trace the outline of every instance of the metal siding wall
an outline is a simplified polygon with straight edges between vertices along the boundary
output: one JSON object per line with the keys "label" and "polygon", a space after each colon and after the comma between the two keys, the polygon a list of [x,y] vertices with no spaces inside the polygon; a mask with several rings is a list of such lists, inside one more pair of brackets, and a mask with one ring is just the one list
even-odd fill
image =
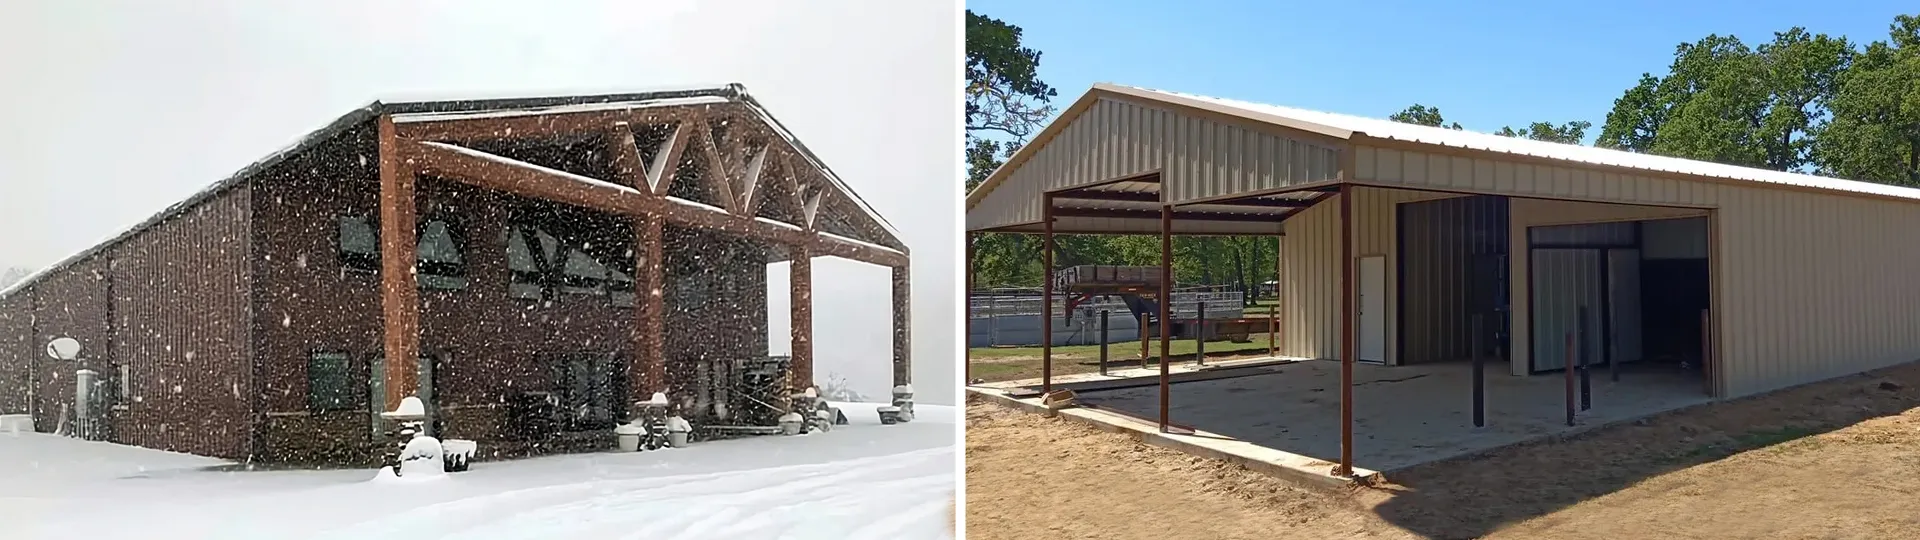
{"label": "metal siding wall", "polygon": [[229,458],[247,457],[253,418],[252,321],[251,188],[243,186],[201,203],[199,207],[160,223],[110,250],[113,264],[116,362],[130,367],[132,395],[115,426],[117,441],[151,448]]}
{"label": "metal siding wall", "polygon": [[[1475,309],[1474,294],[1478,287],[1491,287],[1493,276],[1475,275],[1476,256],[1490,256],[1506,248],[1505,200],[1492,197],[1463,198],[1405,206],[1401,211],[1406,222],[1399,225],[1401,246],[1395,254],[1403,257],[1399,265],[1402,291],[1399,304],[1402,313],[1398,319],[1402,349],[1401,363],[1410,363],[1466,359],[1471,352],[1472,316]],[[1491,336],[1495,331],[1490,318],[1482,331]],[[1489,234],[1489,238],[1475,239],[1476,231]],[[1487,279],[1484,285],[1475,285],[1474,280]]]}
{"label": "metal siding wall", "polygon": [[1533,323],[1530,335],[1542,354],[1533,359],[1533,371],[1558,370],[1566,365],[1566,336],[1576,330],[1580,309],[1586,309],[1588,340],[1583,348],[1589,362],[1595,362],[1602,350],[1600,309],[1602,286],[1602,251],[1594,249],[1537,249],[1530,254],[1534,258],[1529,276],[1538,283],[1531,298]]}
{"label": "metal siding wall", "polygon": [[1269,190],[1305,183],[1338,178],[1338,148],[1202,118],[1184,115],[1172,115],[1174,127],[1170,132],[1169,163],[1162,184],[1166,199],[1173,202],[1182,202],[1229,194]]}
{"label": "metal siding wall", "polygon": [[[1339,262],[1339,198],[1335,195],[1287,220],[1285,240],[1282,245],[1283,267],[1281,354],[1313,358],[1337,358],[1339,354],[1342,304],[1339,297],[1341,273]],[[1454,197],[1458,195],[1364,187],[1357,187],[1353,189],[1354,256],[1385,255],[1387,268],[1387,362],[1398,363],[1397,323],[1399,284],[1393,271],[1397,262],[1395,210],[1398,203]]]}
{"label": "metal siding wall", "polygon": [[29,413],[28,386],[32,381],[31,371],[36,355],[44,355],[32,340],[33,329],[31,287],[16,291],[10,296],[0,300],[0,414]]}
{"label": "metal siding wall", "polygon": [[1042,193],[1049,190],[1097,183],[1159,170],[1174,151],[1168,147],[1169,140],[1184,140],[1167,136],[1167,131],[1177,129],[1174,113],[1118,101],[1103,99],[1094,104],[1048,141],[1035,141],[1038,150],[1009,175],[1003,183],[967,212],[966,225],[969,230],[1035,222],[1040,221],[1040,201]]}
{"label": "metal siding wall", "polygon": [[[1450,190],[1491,191],[1512,195],[1634,204],[1682,205],[1717,208],[1712,221],[1717,358],[1722,397],[1736,397],[1920,359],[1920,335],[1909,330],[1920,325],[1920,293],[1920,281],[1907,279],[1908,269],[1920,267],[1920,247],[1898,238],[1898,232],[1920,229],[1920,204],[1764,187],[1735,186],[1658,176],[1604,172],[1571,167],[1497,161],[1485,164],[1467,157],[1359,146],[1355,149],[1357,180]],[[1524,228],[1530,225],[1700,216],[1704,211],[1694,209],[1589,205],[1559,201],[1513,199],[1514,340],[1515,371],[1523,370],[1527,353],[1526,278]]]}

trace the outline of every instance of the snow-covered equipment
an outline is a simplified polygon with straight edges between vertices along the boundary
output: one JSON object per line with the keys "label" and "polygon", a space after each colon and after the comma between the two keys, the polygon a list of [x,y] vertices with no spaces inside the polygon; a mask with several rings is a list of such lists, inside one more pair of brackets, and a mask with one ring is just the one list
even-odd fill
{"label": "snow-covered equipment", "polygon": [[667,432],[669,447],[679,448],[684,447],[688,444],[688,437],[692,429],[691,424],[684,419],[678,416],[672,416],[665,419],[665,425]]}
{"label": "snow-covered equipment", "polygon": [[[393,466],[396,474],[404,475],[406,471],[403,467],[413,440],[417,438],[423,438],[423,424],[426,417],[424,404],[417,396],[406,396],[395,410],[381,413],[381,417],[397,423],[399,428],[392,434],[397,442],[398,453],[393,455],[386,461]],[[436,453],[434,459],[439,460],[440,445],[437,440],[431,444]],[[444,473],[444,464],[436,465]]]}
{"label": "snow-covered equipment", "polygon": [[900,422],[901,408],[893,406],[882,406],[877,409],[882,425],[892,425]]}
{"label": "snow-covered equipment", "polygon": [[[616,436],[618,451],[623,452],[635,452],[639,450],[643,436],[647,433],[647,429],[641,425],[631,422],[617,425],[613,430]],[[642,422],[643,420],[636,419],[635,422]]]}
{"label": "snow-covered equipment", "polygon": [[[670,403],[665,393],[656,392],[648,400],[635,403],[638,416],[621,427],[630,426],[639,429],[635,443],[638,450],[654,450],[666,447],[670,444],[667,410]],[[616,428],[616,436],[620,435],[620,428]]]}
{"label": "snow-covered equipment", "polygon": [[796,412],[790,412],[781,416],[779,420],[779,426],[782,435],[798,435],[804,432],[807,426],[807,416]]}
{"label": "snow-covered equipment", "polygon": [[449,439],[440,442],[444,453],[445,468],[446,472],[462,472],[467,471],[474,455],[477,451],[477,443],[471,440]]}
{"label": "snow-covered equipment", "polygon": [[892,391],[893,396],[892,407],[896,408],[896,421],[901,422],[911,422],[913,418],[913,399],[914,391],[910,384],[902,384],[894,387]]}
{"label": "snow-covered equipment", "polygon": [[435,437],[419,436],[411,439],[403,446],[395,472],[398,476],[409,477],[426,477],[442,475],[446,473],[444,450],[440,442]]}
{"label": "snow-covered equipment", "polygon": [[0,416],[0,431],[4,431],[12,435],[17,435],[22,432],[31,432],[34,430],[33,425],[33,420],[31,414],[5,414]]}

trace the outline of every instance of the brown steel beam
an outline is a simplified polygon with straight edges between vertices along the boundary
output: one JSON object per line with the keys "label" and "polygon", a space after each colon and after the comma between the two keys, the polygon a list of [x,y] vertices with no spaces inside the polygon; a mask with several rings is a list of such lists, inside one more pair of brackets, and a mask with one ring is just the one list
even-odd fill
{"label": "brown steel beam", "polygon": [[1338,193],[1340,199],[1342,286],[1342,332],[1340,405],[1341,439],[1341,453],[1336,476],[1352,476],[1353,432],[1353,373],[1357,355],[1357,345],[1355,329],[1357,312],[1354,285],[1355,264],[1352,255],[1352,200],[1350,184],[1341,184]]}
{"label": "brown steel beam", "polygon": [[901,251],[849,242],[806,232],[796,227],[784,227],[759,221],[753,218],[655,196],[617,184],[525,163],[470,149],[434,142],[414,142],[403,146],[406,154],[422,172],[439,175],[480,187],[627,216],[663,215],[672,224],[699,228],[789,245],[807,242],[817,253],[885,266],[904,265],[908,256]]}
{"label": "brown steel beam", "polygon": [[806,246],[791,246],[790,251],[790,318],[792,377],[789,386],[792,390],[801,391],[814,385],[813,364],[812,299],[812,255]]}
{"label": "brown steel beam", "polygon": [[[1080,190],[1055,193],[1056,198],[1061,199],[1130,202],[1161,202],[1160,194],[1148,192],[1124,192]],[[1299,208],[1310,206],[1307,200],[1276,199],[1256,198],[1250,198],[1204,202],[1199,204],[1225,206],[1238,206],[1268,208]]]}
{"label": "brown steel beam", "polygon": [[384,383],[383,410],[394,411],[406,397],[415,395],[418,389],[419,335],[420,331],[418,292],[415,275],[416,243],[416,176],[400,155],[391,116],[381,115],[377,121],[377,144],[380,187],[380,210],[381,290],[383,323]]}
{"label": "brown steel beam", "polygon": [[1043,365],[1042,388],[1043,394],[1051,392],[1052,353],[1052,302],[1054,286],[1053,272],[1054,268],[1054,237],[1053,232],[1055,209],[1053,205],[1054,194],[1042,194],[1043,247],[1042,252],[1043,263],[1042,272],[1043,286],[1041,312],[1040,316],[1042,329],[1040,335]]}
{"label": "brown steel beam", "polygon": [[911,383],[910,304],[910,275],[908,266],[903,265],[891,267],[891,280],[893,304],[892,308],[893,344],[893,377],[895,385],[907,385]]}
{"label": "brown steel beam", "polygon": [[[1175,218],[1192,221],[1243,222],[1276,223],[1284,220],[1284,214],[1236,214],[1187,211],[1189,212],[1173,212]],[[1068,208],[1058,208],[1053,211],[1054,217],[1082,217],[1128,219],[1152,219],[1157,217],[1158,212],[1146,210]]]}
{"label": "brown steel beam", "polygon": [[1168,432],[1170,400],[1170,330],[1172,290],[1172,224],[1174,213],[1170,205],[1162,206],[1161,215],[1161,280],[1159,289],[1157,322],[1160,336],[1159,376],[1160,396],[1159,408],[1160,432]]}

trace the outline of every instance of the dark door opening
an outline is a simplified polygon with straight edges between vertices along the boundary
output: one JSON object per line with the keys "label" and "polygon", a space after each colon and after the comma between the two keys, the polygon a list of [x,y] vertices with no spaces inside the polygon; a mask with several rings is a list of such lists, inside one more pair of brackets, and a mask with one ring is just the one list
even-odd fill
{"label": "dark door opening", "polygon": [[[1509,251],[1508,198],[1496,196],[1470,196],[1404,203],[1397,205],[1397,261],[1394,279],[1397,284],[1396,364],[1413,364],[1468,360],[1477,355],[1504,363],[1509,317],[1507,260]],[[1473,331],[1477,319],[1479,330],[1477,341]]]}

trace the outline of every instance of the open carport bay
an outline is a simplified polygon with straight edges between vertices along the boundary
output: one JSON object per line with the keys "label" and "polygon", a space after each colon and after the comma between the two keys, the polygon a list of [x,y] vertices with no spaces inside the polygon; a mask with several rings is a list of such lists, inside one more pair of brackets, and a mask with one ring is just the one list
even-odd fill
{"label": "open carport bay", "polygon": [[[1612,382],[1604,367],[1591,372],[1591,409],[1579,413],[1574,427],[1565,425],[1565,383],[1561,375],[1518,377],[1490,371],[1486,376],[1486,427],[1473,427],[1472,364],[1455,362],[1393,367],[1363,364],[1354,366],[1354,465],[1388,473],[1415,465],[1668,411],[1712,400],[1701,392],[1698,374],[1656,364],[1623,364],[1619,382]],[[1316,360],[1294,363],[1260,375],[1179,383],[1171,386],[1170,422],[1283,451],[1337,462],[1340,449],[1339,362]],[[1081,392],[1080,402],[1152,419],[1158,419],[1158,386]]]}

